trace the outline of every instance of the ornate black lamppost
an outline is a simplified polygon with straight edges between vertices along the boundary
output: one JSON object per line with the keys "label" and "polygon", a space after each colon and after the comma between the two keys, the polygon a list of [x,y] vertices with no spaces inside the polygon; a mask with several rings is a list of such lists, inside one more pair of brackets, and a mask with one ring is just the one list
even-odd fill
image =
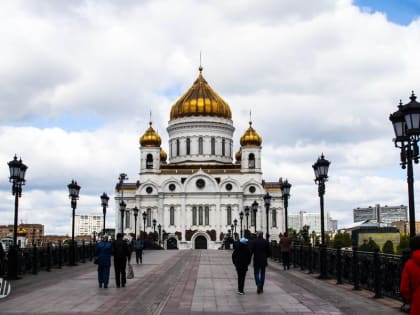
{"label": "ornate black lamppost", "polygon": [[134,238],[136,241],[137,237],[136,233],[137,231],[137,221],[139,209],[138,209],[136,205],[133,209],[134,219],[135,222],[134,227]]}
{"label": "ornate black lamppost", "polygon": [[68,186],[69,192],[69,196],[71,200],[72,216],[72,238],[70,250],[71,255],[70,256],[69,265],[73,266],[76,265],[75,260],[75,248],[76,246],[74,238],[75,220],[75,210],[77,206],[77,201],[79,198],[79,192],[81,187],[78,185],[76,181],[72,180],[72,181]]}
{"label": "ornate black lamppost", "polygon": [[156,229],[156,222],[157,224],[156,219],[154,219],[152,220],[153,228],[153,239],[154,243],[156,241],[155,237]]}
{"label": "ornate black lamppost", "polygon": [[120,203],[120,207],[121,223],[121,233],[124,234],[124,216],[126,208],[126,203],[122,200]]}
{"label": "ornate black lamppost", "polygon": [[158,226],[158,243],[160,247],[161,244],[161,224],[158,224],[157,228]]}
{"label": "ornate black lamppost", "polygon": [[147,214],[145,211],[142,213],[143,221],[144,235],[143,240],[147,239],[146,238],[146,224]]}
{"label": "ornate black lamppost", "polygon": [[420,103],[417,102],[413,91],[409,103],[402,105],[401,99],[397,111],[391,114],[389,118],[393,124],[395,135],[396,136],[393,140],[396,147],[401,149],[400,158],[401,159],[400,164],[403,169],[407,168],[408,197],[409,205],[409,214],[410,238],[414,237],[416,233],[415,220],[414,188],[413,161],[417,164],[419,161],[419,150],[418,143],[420,136],[420,121],[419,117],[420,113]]}
{"label": "ornate black lamppost", "polygon": [[242,223],[244,214],[242,211],[239,213],[240,219],[240,235],[242,239],[243,236],[243,227]]}
{"label": "ornate black lamppost", "polygon": [[14,218],[13,241],[13,246],[10,246],[8,252],[8,279],[18,279],[18,266],[17,268],[18,260],[17,236],[18,218],[18,207],[19,199],[22,193],[22,187],[25,183],[25,174],[28,167],[23,163],[21,159],[17,160],[16,154],[13,160],[8,163],[10,174],[9,180],[12,184],[12,193],[15,197]]}
{"label": "ornate black lamppost", "polygon": [[266,210],[266,240],[268,241],[270,236],[269,231],[269,211],[271,203],[271,195],[267,192],[264,196],[264,202]]}
{"label": "ornate black lamppost", "polygon": [[248,218],[250,213],[250,209],[247,205],[244,210],[245,210],[246,222],[246,230],[250,229],[249,228],[248,223]]}
{"label": "ornate black lamppost", "polygon": [[101,199],[101,203],[103,210],[103,227],[102,236],[106,235],[105,234],[105,230],[106,214],[106,208],[108,207],[108,203],[109,199],[108,195],[104,192],[100,197]]}
{"label": "ornate black lamppost", "polygon": [[236,234],[237,220],[238,219],[234,219],[234,233]]}
{"label": "ornate black lamppost", "polygon": [[285,216],[285,232],[288,232],[288,200],[290,197],[290,189],[292,185],[289,183],[287,179],[283,182],[281,178],[280,179],[280,187],[282,195],[282,198],[284,202]]}
{"label": "ornate black lamppost", "polygon": [[328,169],[331,161],[325,160],[323,153],[315,163],[312,167],[313,167],[315,175],[315,183],[318,184],[318,191],[320,199],[320,205],[321,227],[321,242],[320,251],[321,249],[320,258],[320,279],[327,279],[326,252],[325,234],[324,227],[324,205],[325,183],[328,178]]}
{"label": "ornate black lamppost", "polygon": [[254,201],[251,206],[252,207],[252,211],[254,218],[254,231],[256,234],[257,228],[257,216],[258,206],[258,202],[256,201]]}

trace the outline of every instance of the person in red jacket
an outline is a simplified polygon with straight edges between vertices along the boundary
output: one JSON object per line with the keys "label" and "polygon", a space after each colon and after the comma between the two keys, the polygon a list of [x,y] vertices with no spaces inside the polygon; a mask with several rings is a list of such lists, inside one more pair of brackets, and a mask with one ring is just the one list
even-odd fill
{"label": "person in red jacket", "polygon": [[412,252],[411,258],[407,261],[403,269],[400,286],[400,290],[401,294],[406,300],[410,305],[410,315],[420,315],[420,233],[411,239],[410,245]]}

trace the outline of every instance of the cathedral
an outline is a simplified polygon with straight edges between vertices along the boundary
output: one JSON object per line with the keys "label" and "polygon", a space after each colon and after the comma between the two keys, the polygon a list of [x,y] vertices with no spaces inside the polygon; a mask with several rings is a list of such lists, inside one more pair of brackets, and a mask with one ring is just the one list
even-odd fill
{"label": "cathedral", "polygon": [[[115,196],[116,206],[116,232],[123,230],[125,234],[145,232],[149,235],[154,232],[163,248],[194,249],[219,249],[227,235],[234,235],[238,238],[247,229],[252,232],[256,230],[267,231],[267,221],[271,240],[278,240],[278,234],[284,231],[284,211],[279,182],[267,182],[263,180],[261,164],[262,138],[253,127],[251,121],[241,137],[239,150],[234,154],[233,145],[234,126],[230,107],[209,85],[203,75],[203,69],[200,65],[198,77],[190,88],[172,105],[167,130],[169,136],[168,155],[162,147],[161,138],[150,122],[146,131],[139,139],[140,148],[139,178],[133,182],[124,182],[124,176],[116,186]],[[268,212],[264,204],[264,196],[268,192],[271,196],[271,202]],[[126,205],[121,208],[121,201]]]}

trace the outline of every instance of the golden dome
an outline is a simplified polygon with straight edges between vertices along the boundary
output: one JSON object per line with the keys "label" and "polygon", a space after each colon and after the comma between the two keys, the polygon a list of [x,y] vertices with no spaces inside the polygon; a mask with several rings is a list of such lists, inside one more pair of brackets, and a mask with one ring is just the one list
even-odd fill
{"label": "golden dome", "polygon": [[231,119],[231,111],[229,106],[208,84],[202,75],[203,68],[200,65],[199,70],[199,75],[189,90],[175,102],[171,109],[170,120],[178,118],[192,116],[213,116]]}
{"label": "golden dome", "polygon": [[262,138],[261,137],[252,127],[252,122],[250,120],[249,124],[249,127],[241,138],[240,137],[240,142],[241,146],[260,146],[262,142]]}
{"label": "golden dome", "polygon": [[27,234],[26,228],[25,230],[23,227],[19,227],[17,233],[18,236],[26,236]]}
{"label": "golden dome", "polygon": [[160,137],[155,131],[152,127],[152,123],[150,120],[149,124],[149,128],[146,131],[140,138],[139,143],[140,141],[141,146],[146,147],[160,147],[161,143],[161,139]]}
{"label": "golden dome", "polygon": [[236,161],[241,161],[242,152],[240,148],[236,153],[235,155]]}
{"label": "golden dome", "polygon": [[160,159],[162,162],[166,162],[167,158],[167,154],[161,147],[160,150]]}

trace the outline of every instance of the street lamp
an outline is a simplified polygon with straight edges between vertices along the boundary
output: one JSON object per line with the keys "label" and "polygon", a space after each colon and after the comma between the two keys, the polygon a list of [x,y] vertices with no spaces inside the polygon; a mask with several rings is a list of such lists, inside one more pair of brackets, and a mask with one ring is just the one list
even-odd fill
{"label": "street lamp", "polygon": [[320,250],[321,248],[320,263],[320,278],[323,279],[327,278],[326,253],[325,235],[324,226],[324,205],[325,183],[328,178],[328,169],[331,161],[325,160],[323,153],[319,159],[312,166],[314,170],[315,176],[315,183],[318,184],[318,192],[320,199],[320,204],[321,226],[321,245]]}
{"label": "street lamp", "polygon": [[139,209],[138,209],[136,205],[133,209],[134,219],[135,222],[134,227],[134,238],[136,241],[137,237],[136,235],[137,229],[137,221]]}
{"label": "street lamp", "polygon": [[69,192],[69,196],[71,200],[72,216],[72,233],[71,252],[69,264],[69,265],[73,266],[76,265],[75,260],[75,243],[74,239],[75,219],[75,210],[77,205],[77,201],[79,198],[79,192],[81,188],[77,183],[76,181],[72,180],[72,182],[71,183],[67,185]]}
{"label": "street lamp", "polygon": [[15,155],[13,160],[8,163],[10,174],[9,180],[12,184],[12,193],[15,197],[14,218],[13,241],[13,246],[10,247],[8,253],[8,279],[18,279],[17,275],[18,271],[17,265],[18,263],[17,233],[18,221],[18,201],[21,196],[22,192],[22,187],[25,183],[25,173],[28,167],[23,163],[21,159],[17,160],[17,156]]}
{"label": "street lamp", "polygon": [[236,235],[236,233],[237,219],[234,219],[234,232]]}
{"label": "street lamp", "polygon": [[410,102],[404,105],[400,102],[397,111],[391,114],[389,118],[393,125],[395,134],[396,137],[393,140],[396,147],[401,149],[400,158],[400,164],[403,169],[407,168],[408,199],[409,203],[409,214],[410,234],[410,238],[414,237],[416,233],[415,220],[414,188],[413,161],[418,164],[419,160],[419,150],[418,143],[420,135],[420,103],[416,102],[416,97],[413,91],[410,97]]}
{"label": "street lamp", "polygon": [[254,201],[251,206],[252,208],[252,210],[254,218],[255,226],[254,225],[255,232],[254,230],[255,234],[257,230],[257,219],[256,215],[258,210],[258,202],[256,201]]}
{"label": "street lamp", "polygon": [[246,222],[246,230],[248,230],[248,219],[250,211],[250,209],[247,205],[244,210],[245,210]]}
{"label": "street lamp", "polygon": [[105,230],[106,212],[106,208],[108,207],[108,203],[109,199],[108,195],[104,192],[100,197],[101,199],[101,203],[103,210],[103,227],[102,236],[106,235],[105,234]]}
{"label": "street lamp", "polygon": [[268,241],[270,236],[269,231],[269,210],[271,203],[271,195],[267,192],[263,197],[266,210],[266,240]]}
{"label": "street lamp", "polygon": [[285,216],[285,232],[288,232],[288,200],[290,197],[290,189],[292,185],[289,183],[287,179],[283,182],[281,178],[280,179],[280,187],[282,195],[282,198],[284,202]]}
{"label": "street lamp", "polygon": [[242,211],[239,213],[240,219],[240,233],[242,239],[243,236],[243,227],[242,223],[244,214]]}
{"label": "street lamp", "polygon": [[123,229],[124,223],[124,215],[126,208],[126,203],[122,200],[120,203],[120,207],[121,223],[121,234],[124,234],[124,227]]}
{"label": "street lamp", "polygon": [[156,219],[154,219],[152,220],[153,228],[153,240],[155,243],[155,238],[156,226],[156,222],[157,224]]}
{"label": "street lamp", "polygon": [[143,220],[144,226],[143,224],[144,230],[144,235],[143,240],[147,239],[146,238],[146,225],[147,213],[144,211],[142,214]]}
{"label": "street lamp", "polygon": [[158,243],[160,247],[161,244],[161,224],[158,224],[157,228],[158,226]]}

